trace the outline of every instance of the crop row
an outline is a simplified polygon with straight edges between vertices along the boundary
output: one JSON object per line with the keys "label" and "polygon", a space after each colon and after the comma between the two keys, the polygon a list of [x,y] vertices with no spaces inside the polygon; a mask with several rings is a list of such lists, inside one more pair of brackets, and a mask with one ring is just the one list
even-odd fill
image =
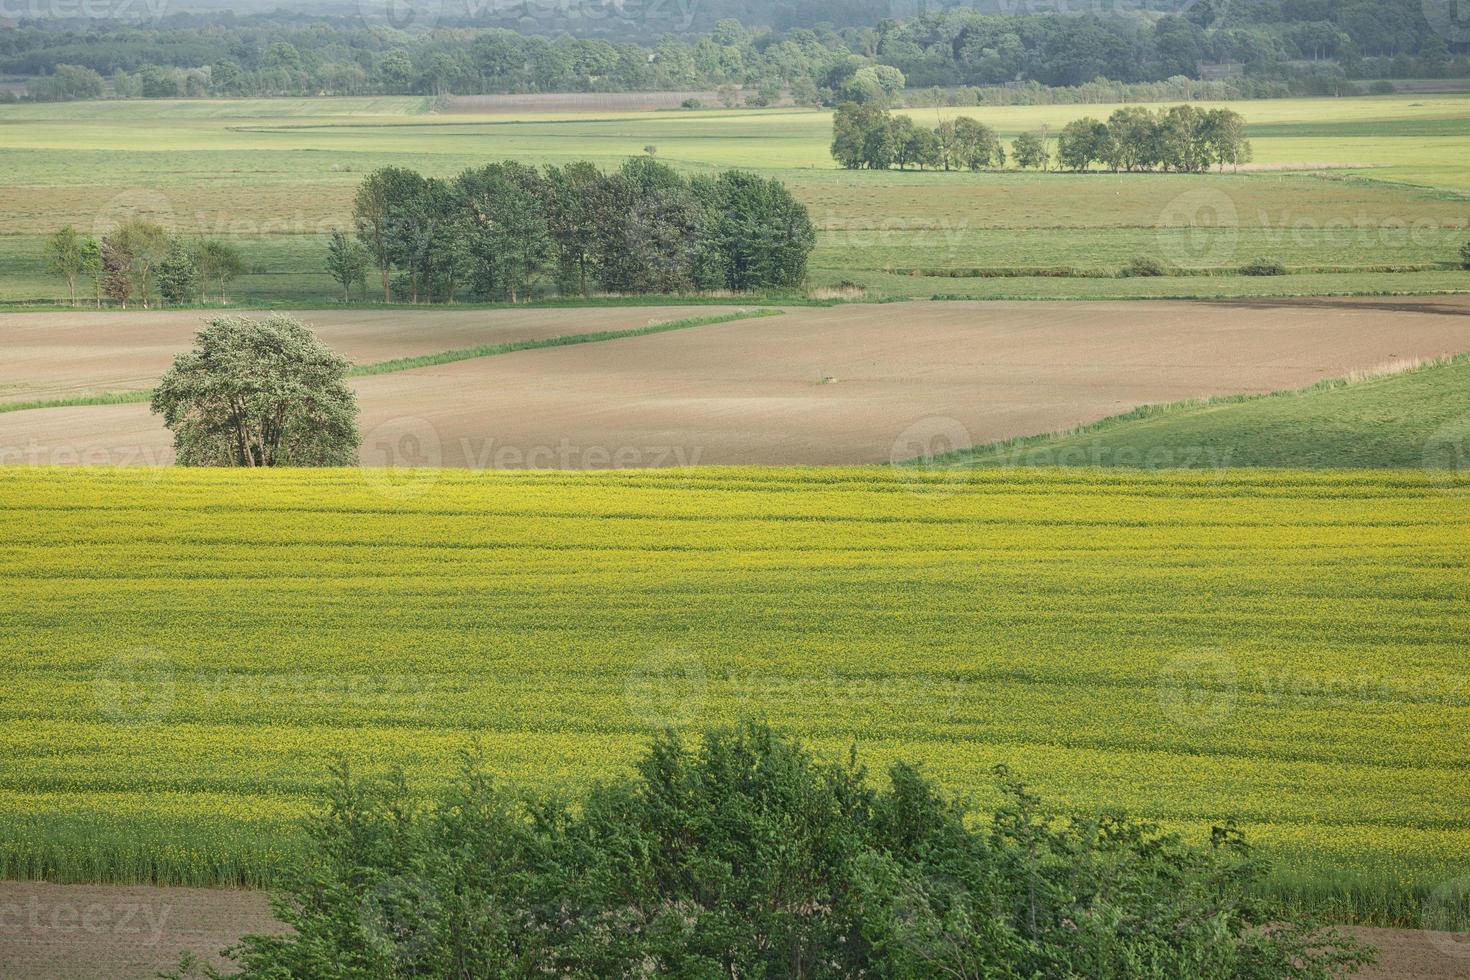
{"label": "crop row", "polygon": [[400,765],[426,793],[452,768],[456,750],[478,740],[498,774],[528,785],[561,786],[620,775],[656,726],[692,727],[758,714],[838,756],[854,743],[872,768],[910,757],[979,803],[991,793],[990,767],[1008,762],[1067,814],[1121,807],[1193,833],[1234,818],[1311,885],[1346,872],[1396,876],[1403,888],[1430,888],[1469,858],[1470,682],[1462,665],[1470,634],[1470,502],[1423,473],[1106,474],[1045,471],[963,474],[890,470],[703,470],[589,475],[0,470],[0,673],[0,871],[58,876],[208,882],[265,880],[292,852],[290,827],[339,755],[372,772]]}

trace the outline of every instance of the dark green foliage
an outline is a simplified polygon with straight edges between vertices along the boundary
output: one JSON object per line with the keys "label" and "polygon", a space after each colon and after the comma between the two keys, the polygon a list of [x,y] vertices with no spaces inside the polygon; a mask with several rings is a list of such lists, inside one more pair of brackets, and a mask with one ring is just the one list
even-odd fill
{"label": "dark green foliage", "polygon": [[[905,86],[1001,86],[1018,78],[1053,86],[1088,85],[1100,76],[1125,84],[1199,75],[1201,63],[1236,62],[1251,76],[1227,83],[1246,97],[1288,80],[1338,95],[1344,78],[1453,77],[1466,74],[1464,43],[1445,44],[1456,25],[1450,7],[1413,0],[1326,4],[1296,0],[1208,1],[1181,5],[1185,15],[1138,17],[1137,11],[1108,9],[1098,16],[987,14],[952,1],[896,6],[889,0],[708,0],[695,4],[651,4],[637,16],[525,16],[525,5],[490,5],[467,14],[434,7],[438,31],[368,31],[356,10],[322,15],[237,11],[226,21],[181,11],[149,20],[24,17],[0,42],[0,75],[44,76],[31,84],[33,96],[47,98],[99,97],[102,75],[111,76],[117,95],[158,97],[411,93],[415,94],[713,89],[725,85],[756,88],[759,103],[779,84],[853,101],[890,100]],[[526,36],[505,28],[540,30],[550,36]]]}
{"label": "dark green foliage", "polygon": [[804,281],[808,256],[815,245],[815,232],[807,210],[780,181],[732,170],[721,175],[714,188],[712,244],[725,287],[741,291],[774,287],[797,287]]}
{"label": "dark green foliage", "polygon": [[1463,268],[1470,270],[1470,241],[1467,241],[1460,249],[1460,259]]}
{"label": "dark green foliage", "polygon": [[[689,179],[649,156],[630,159],[618,172],[604,173],[586,161],[540,170],[510,161],[467,171],[446,183],[389,167],[369,175],[358,192],[353,210],[359,241],[382,275],[387,300],[395,284],[399,295],[414,301],[452,300],[466,286],[475,297],[517,302],[537,297],[548,277],[562,295],[586,295],[594,289],[623,294],[675,293],[726,289],[743,291],[794,288],[802,283],[815,236],[806,208],[778,182],[735,172]],[[328,250],[344,247],[334,239]],[[339,261],[329,253],[329,267]]]}
{"label": "dark green foliage", "polygon": [[193,301],[198,290],[200,277],[194,249],[176,237],[171,241],[166,255],[158,268],[158,288],[164,300],[171,305],[180,305]]}
{"label": "dark green foliage", "polygon": [[494,784],[471,753],[451,788],[432,805],[418,803],[401,777],[368,784],[339,767],[324,810],[309,823],[310,854],[274,907],[294,933],[246,940],[233,956],[247,978],[516,977],[1056,977],[1325,978],[1342,975],[1372,959],[1368,950],[1334,932],[1268,909],[1251,896],[1265,869],[1233,829],[1220,827],[1200,848],[1119,815],[1060,823],[1005,769],[995,773],[1003,801],[989,820],[975,824],[913,766],[896,764],[878,789],[856,763],[826,764],[763,725],[710,732],[693,748],[672,734],[657,739],[631,779],[590,789],[574,802],[522,794]]}
{"label": "dark green foliage", "polygon": [[1266,258],[1258,258],[1240,268],[1240,274],[1246,276],[1283,276],[1288,274],[1288,270],[1281,262]]}

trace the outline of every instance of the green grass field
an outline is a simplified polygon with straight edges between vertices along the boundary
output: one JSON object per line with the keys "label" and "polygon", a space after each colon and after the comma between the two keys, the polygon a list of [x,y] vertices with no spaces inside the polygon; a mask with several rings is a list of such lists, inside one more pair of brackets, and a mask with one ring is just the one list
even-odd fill
{"label": "green grass field", "polygon": [[[366,172],[390,162],[444,177],[494,158],[550,163],[585,158],[610,166],[655,144],[660,159],[683,168],[745,167],[781,177],[808,203],[821,233],[811,275],[814,286],[855,281],[879,296],[1072,297],[1267,295],[1465,290],[1470,276],[1445,267],[1466,238],[1470,182],[1462,162],[1470,152],[1470,95],[1403,95],[1383,97],[1231,103],[1250,120],[1258,165],[1341,165],[1323,174],[1284,171],[1199,175],[849,173],[837,169],[829,157],[830,113],[811,110],[661,112],[477,117],[427,113],[423,98],[74,103],[0,106],[0,164],[12,178],[0,190],[0,301],[55,300],[61,287],[43,268],[40,236],[68,221],[90,231],[131,212],[151,215],[178,230],[228,236],[243,245],[252,270],[234,290],[240,302],[299,302],[333,295],[320,263],[325,232],[346,222],[351,193]],[[1136,280],[961,279],[894,272],[1023,267],[1113,271],[1138,254],[1184,267],[1230,269],[1263,255],[1312,272],[1279,280],[1218,281],[1185,276],[1147,284]],[[1086,114],[1106,115],[1111,105],[967,109],[1008,136]],[[930,126],[955,110],[926,109],[910,113]],[[1365,274],[1360,270],[1392,266],[1424,271]]]}
{"label": "green grass field", "polygon": [[1073,465],[1154,469],[1219,469],[1234,467],[1354,469],[1426,467],[1445,471],[1444,480],[1461,482],[1470,463],[1465,454],[1470,445],[1470,358],[1463,356],[1383,376],[1327,381],[1303,390],[1262,396],[1221,397],[1202,402],[1149,406],[1063,434],[1042,435],[992,444],[936,461],[936,465],[1017,466]]}
{"label": "green grass field", "polygon": [[0,470],[5,632],[0,635],[0,872],[8,876],[219,883],[267,881],[294,852],[293,825],[341,753],[369,772],[401,765],[426,790],[455,766],[454,751],[478,739],[497,773],[530,786],[567,786],[622,773],[654,729],[764,717],[836,756],[855,743],[873,768],[897,757],[916,758],[948,786],[986,802],[991,765],[1007,761],[1066,813],[1120,807],[1196,836],[1231,817],[1282,863],[1277,891],[1351,919],[1409,920],[1417,901],[1470,860],[1463,804],[1470,787],[1464,649],[1470,638],[1470,502],[1420,472],[1143,474],[1074,471],[682,470],[604,474]]}

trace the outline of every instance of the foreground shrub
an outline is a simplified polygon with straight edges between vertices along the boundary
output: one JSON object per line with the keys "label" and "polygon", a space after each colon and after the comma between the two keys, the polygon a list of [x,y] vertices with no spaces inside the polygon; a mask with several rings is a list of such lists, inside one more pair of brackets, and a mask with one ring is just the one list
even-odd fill
{"label": "foreground shrub", "polygon": [[988,821],[969,827],[963,810],[910,765],[895,764],[877,789],[856,764],[826,765],[763,725],[707,733],[695,749],[670,735],[656,740],[630,780],[592,788],[574,803],[513,792],[492,782],[472,755],[448,793],[432,805],[416,804],[401,777],[369,784],[339,769],[323,812],[310,823],[311,854],[274,906],[295,934],[249,938],[232,955],[247,977],[335,978],[584,976],[591,977],[1061,977],[1328,978],[1371,961],[1367,948],[1310,922],[1272,915],[1253,895],[1265,868],[1232,828],[1219,828],[1202,848],[1122,816],[1059,822],[1005,769],[995,772],[1003,800]]}
{"label": "foreground shrub", "polygon": [[1287,275],[1288,271],[1284,265],[1276,260],[1262,258],[1258,258],[1240,268],[1240,274],[1247,276],[1282,276]]}
{"label": "foreground shrub", "polygon": [[1167,274],[1166,270],[1162,263],[1152,258],[1141,256],[1133,258],[1121,271],[1121,277],[1160,277]]}
{"label": "foreground shrub", "polygon": [[1463,268],[1470,270],[1470,241],[1468,241],[1460,248],[1460,257]]}

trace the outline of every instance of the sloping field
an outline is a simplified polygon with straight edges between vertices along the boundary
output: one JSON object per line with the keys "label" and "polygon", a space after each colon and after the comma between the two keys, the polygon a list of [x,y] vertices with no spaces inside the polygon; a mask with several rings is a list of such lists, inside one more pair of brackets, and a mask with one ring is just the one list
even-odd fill
{"label": "sloping field", "polygon": [[[263,315],[258,311],[78,311],[0,315],[0,403],[151,388],[177,355],[192,346],[194,335],[209,319],[219,315]],[[542,339],[596,331],[627,329],[725,311],[710,307],[611,307],[592,309],[507,309],[325,310],[292,313],[310,324],[323,341],[356,363],[363,364],[478,345]]]}
{"label": "sloping field", "polygon": [[891,469],[638,471],[613,474],[488,474],[420,470],[410,486],[383,484],[369,471],[171,471],[52,469],[0,470],[0,876],[205,883],[263,880],[293,853],[288,825],[340,753],[370,772],[401,764],[425,788],[455,766],[454,751],[477,737],[498,772],[540,787],[615,775],[642,748],[650,728],[763,716],[836,755],[856,741],[873,767],[897,756],[920,758],[946,784],[988,800],[991,764],[1008,762],[1069,813],[1119,806],[1196,834],[1232,816],[1292,869],[1281,890],[1387,917],[1454,876],[1470,855],[1470,744],[1464,653],[1470,635],[1470,503],[1416,472],[1139,475],[1037,470],[924,474]]}
{"label": "sloping field", "polygon": [[[1291,388],[1406,358],[1430,358],[1470,349],[1470,297],[1433,297],[1386,300],[1351,299],[1237,303],[915,303],[796,309],[771,319],[742,321],[581,346],[530,351],[358,379],[366,464],[518,469],[591,469],[704,464],[857,464],[902,459],[1091,422],[1148,403]],[[167,462],[170,436],[142,404],[0,412],[0,462],[126,464]],[[579,315],[599,330],[618,310],[552,311],[568,320],[554,329],[571,333]],[[405,312],[394,336],[411,337],[420,312]]]}
{"label": "sloping field", "polygon": [[1470,356],[1421,364],[1409,360],[1380,374],[1338,379],[1294,391],[1147,407],[1070,432],[1005,441],[955,455],[941,464],[999,466],[1073,465],[1145,467],[1392,468],[1431,467],[1448,471],[1464,470],[1470,458]]}

